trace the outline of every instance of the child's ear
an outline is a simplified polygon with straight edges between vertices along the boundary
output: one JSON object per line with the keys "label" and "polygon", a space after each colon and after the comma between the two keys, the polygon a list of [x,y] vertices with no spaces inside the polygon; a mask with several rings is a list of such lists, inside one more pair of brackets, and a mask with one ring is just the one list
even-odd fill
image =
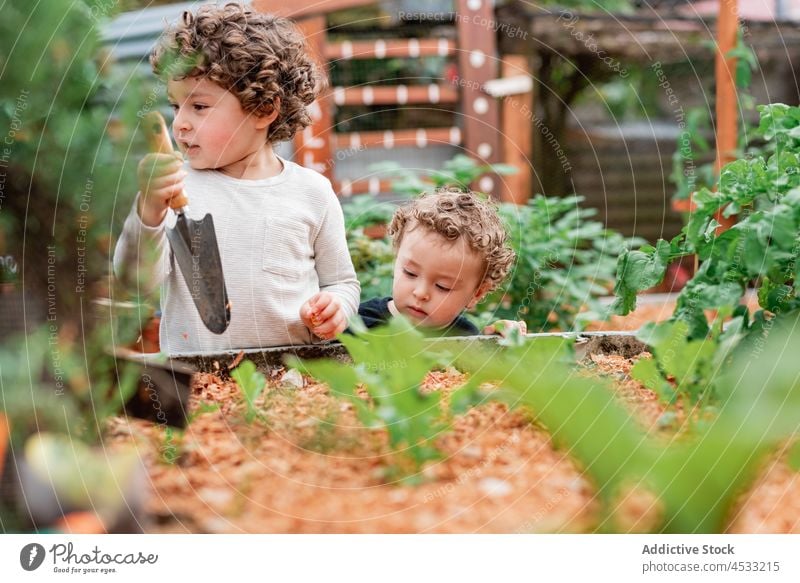
{"label": "child's ear", "polygon": [[470,301],[467,305],[467,309],[472,309],[491,289],[491,283],[487,281],[481,284],[478,288]]}
{"label": "child's ear", "polygon": [[257,116],[256,127],[258,129],[264,129],[269,127],[277,118],[279,114],[281,105],[279,97],[275,97],[273,103],[273,109],[271,113],[266,115],[261,115]]}

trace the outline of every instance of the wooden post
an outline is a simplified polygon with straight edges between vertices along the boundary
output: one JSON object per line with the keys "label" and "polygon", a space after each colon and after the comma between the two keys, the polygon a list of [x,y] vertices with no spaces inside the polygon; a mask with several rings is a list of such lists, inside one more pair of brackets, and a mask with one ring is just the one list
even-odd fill
{"label": "wooden post", "polygon": [[[502,129],[504,162],[517,168],[519,173],[502,177],[501,199],[520,204],[526,204],[531,195],[532,181],[532,131],[533,91],[525,93],[507,96],[502,100],[501,125]],[[502,66],[502,77],[512,77],[522,75],[532,75],[528,57],[524,55],[504,55]]]}
{"label": "wooden post", "polygon": [[[295,160],[304,167],[318,171],[329,179],[333,179],[333,159],[331,154],[332,118],[330,93],[329,89],[325,89],[309,109],[313,124],[296,134],[294,139],[295,153]],[[324,16],[315,16],[301,21],[297,24],[305,36],[310,51],[322,71],[327,75],[327,63],[325,56],[326,21]]]}
{"label": "wooden post", "polygon": [[[738,38],[738,0],[720,0],[718,23],[718,47],[715,66],[716,90],[716,170],[717,176],[725,164],[733,160],[737,144],[738,116],[738,104],[736,84],[736,58],[727,56],[729,52],[735,48]],[[722,224],[721,231],[736,223],[735,218],[724,218],[720,209],[715,218]]]}
{"label": "wooden post", "polygon": [[[466,154],[484,163],[499,163],[502,159],[499,117],[499,106],[496,99],[487,94],[482,87],[486,82],[497,77],[498,68],[496,54],[493,0],[457,0],[457,34],[459,41],[458,61],[462,102],[461,112],[463,116],[464,139],[463,143]],[[497,176],[487,175],[480,180],[476,188],[499,199],[500,193],[500,182]]]}

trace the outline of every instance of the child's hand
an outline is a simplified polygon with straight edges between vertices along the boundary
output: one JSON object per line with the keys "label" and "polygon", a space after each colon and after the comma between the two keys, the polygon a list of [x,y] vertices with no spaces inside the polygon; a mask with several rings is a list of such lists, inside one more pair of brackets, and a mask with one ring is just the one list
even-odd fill
{"label": "child's hand", "polygon": [[323,339],[331,339],[346,329],[347,324],[345,314],[338,297],[328,292],[319,292],[304,303],[300,310],[300,316],[304,324],[317,336]]}
{"label": "child's hand", "polygon": [[525,335],[527,332],[527,327],[524,321],[500,320],[490,325],[485,327],[483,331],[485,335],[497,334],[505,338],[509,335],[512,329],[517,329],[521,335]]}
{"label": "child's hand", "polygon": [[159,225],[163,221],[169,207],[169,200],[183,191],[183,183],[186,173],[182,168],[183,160],[179,153],[170,154],[150,153],[141,160],[138,166],[138,179],[140,194],[138,212],[141,219],[144,224],[151,227]]}

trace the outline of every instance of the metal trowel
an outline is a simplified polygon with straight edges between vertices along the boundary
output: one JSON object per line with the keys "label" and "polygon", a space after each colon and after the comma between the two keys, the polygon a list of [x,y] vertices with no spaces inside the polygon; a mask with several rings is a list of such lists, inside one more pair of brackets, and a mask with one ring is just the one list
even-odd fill
{"label": "metal trowel", "polygon": [[[178,216],[174,228],[167,228],[166,233],[176,261],[185,280],[197,310],[205,326],[213,333],[220,334],[226,330],[230,322],[230,308],[212,215],[207,214],[199,221],[188,218],[186,214],[188,199],[183,191],[170,200],[170,206]],[[144,126],[150,151],[156,153],[173,153],[173,148],[169,133],[163,117],[159,112],[150,112],[144,118]]]}

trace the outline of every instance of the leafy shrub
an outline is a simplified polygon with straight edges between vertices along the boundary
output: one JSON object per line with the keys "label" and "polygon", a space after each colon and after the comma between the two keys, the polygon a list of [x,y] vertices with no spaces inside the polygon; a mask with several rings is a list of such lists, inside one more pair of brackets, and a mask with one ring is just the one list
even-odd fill
{"label": "leafy shrub", "polygon": [[394,192],[410,198],[444,187],[454,187],[465,191],[482,176],[488,173],[503,175],[513,174],[518,171],[514,166],[503,164],[480,164],[473,159],[463,154],[459,154],[446,162],[441,170],[433,170],[422,172],[413,171],[405,168],[396,162],[388,161],[372,165],[370,170],[376,173],[381,173],[393,178],[392,185]]}
{"label": "leafy shrub", "polygon": [[[575,459],[595,485],[603,509],[597,530],[627,532],[631,527],[617,512],[631,489],[649,494],[653,502],[651,517],[636,528],[651,531],[681,533],[722,532],[736,497],[753,481],[766,456],[800,428],[796,411],[800,396],[797,383],[798,363],[781,355],[799,351],[796,318],[777,329],[767,342],[764,358],[740,344],[728,367],[711,366],[707,379],[718,391],[718,408],[711,412],[707,423],[692,426],[678,438],[665,441],[662,436],[650,435],[621,403],[607,380],[589,377],[575,370],[571,341],[560,338],[540,338],[511,345],[462,344],[448,339],[427,345],[420,334],[402,319],[395,319],[390,326],[343,339],[355,364],[330,361],[293,362],[329,385],[332,394],[352,402],[365,426],[386,429],[394,450],[412,461],[411,472],[438,455],[434,440],[450,426],[450,417],[488,398],[505,402],[511,408],[523,408],[552,435],[554,444]],[[428,370],[452,364],[470,375],[468,384],[450,394],[445,411],[441,392],[421,393],[419,388]],[[726,344],[720,336],[704,345],[713,347],[705,357],[716,364],[727,358]],[[664,328],[660,334],[685,341],[681,324]],[[690,353],[706,352],[701,345],[685,344]],[[488,382],[498,388],[488,393],[476,389]],[[693,357],[684,351],[680,358]]]}
{"label": "leafy shrub", "polygon": [[[517,255],[517,262],[507,282],[477,305],[471,314],[480,328],[496,319],[525,320],[529,331],[559,329],[570,330],[599,315],[602,311],[597,300],[600,296],[608,295],[614,283],[614,271],[618,255],[629,246],[642,244],[642,239],[627,239],[592,219],[597,213],[596,209],[580,207],[583,197],[548,198],[538,194],[525,205],[499,203],[498,211],[507,227],[511,245]],[[503,165],[482,165],[467,156],[459,155],[446,163],[442,170],[421,174],[403,169],[396,163],[388,162],[373,166],[374,171],[388,173],[396,178],[393,184],[394,190],[403,195],[415,196],[445,186],[466,190],[483,175],[490,172],[508,174],[517,171],[514,167]],[[362,286],[363,298],[389,294],[391,290],[391,248],[364,242],[356,232],[350,236],[350,249]]]}
{"label": "leafy shrub", "polygon": [[[329,385],[331,392],[338,397],[344,398],[353,404],[361,421],[368,427],[386,429],[392,447],[400,458],[410,461],[410,469],[404,470],[402,461],[393,468],[406,478],[413,478],[424,462],[441,457],[433,442],[449,425],[449,415],[442,410],[442,392],[438,391],[425,394],[420,390],[427,373],[447,362],[429,350],[422,335],[403,317],[393,318],[389,325],[368,331],[356,328],[355,335],[344,335],[340,337],[354,361],[353,366],[332,361],[300,361],[292,358],[290,365],[300,368]],[[462,412],[472,403],[473,385],[469,384],[449,396],[450,411]],[[370,398],[366,400],[358,391],[361,385]]]}
{"label": "leafy shrub", "polygon": [[637,334],[637,338],[649,345],[654,358],[638,360],[631,370],[631,376],[655,392],[664,403],[673,404],[680,398],[684,398],[686,407],[698,405],[701,409],[718,404],[719,390],[715,383],[716,378],[727,363],[730,353],[740,341],[744,318],[740,315],[736,317],[722,330],[722,322],[729,314],[729,310],[722,310],[717,316],[710,337],[690,340],[688,324],[684,321],[649,323],[643,326]]}
{"label": "leafy shrub", "polygon": [[254,402],[265,388],[266,384],[266,378],[261,372],[257,370],[256,366],[251,360],[245,360],[231,372],[231,376],[241,390],[245,399],[246,409],[245,419],[248,423],[252,423],[258,412]]}
{"label": "leafy shrub", "polygon": [[[693,107],[686,110],[685,117],[672,159],[673,167],[669,180],[677,187],[672,200],[685,200],[690,198],[694,192],[704,187],[709,188],[713,187],[715,180],[716,161],[712,147],[706,136],[713,136],[713,122],[710,107]],[[746,45],[740,33],[736,46],[727,55],[737,58],[736,74],[737,96],[739,106],[744,114],[739,121],[737,151],[735,155],[741,157],[747,148],[752,156],[762,152],[762,146],[755,146],[759,136],[751,122],[755,100],[749,92],[752,78],[752,72],[758,69],[758,62],[754,50]],[[710,45],[709,57],[713,56],[717,50],[716,46]]]}
{"label": "leafy shrub", "polygon": [[345,220],[345,226],[348,233],[371,225],[388,223],[391,219],[395,208],[391,203],[378,201],[373,195],[360,195],[348,199],[343,205],[343,212]]}
{"label": "leafy shrub", "polygon": [[[621,254],[617,265],[616,300],[612,308],[618,314],[628,314],[635,306],[637,293],[661,281],[670,262],[680,257],[696,254],[703,264],[679,295],[673,319],[687,321],[691,338],[704,338],[710,330],[705,311],[727,308],[733,313],[750,283],[754,283],[761,308],[775,314],[787,312],[800,308],[798,267],[800,215],[800,108],[779,104],[758,106],[761,117],[759,132],[767,142],[762,154],[733,161],[722,169],[715,193],[704,187],[693,197],[697,206],[679,235],[670,241],[659,240],[655,246],[648,246]],[[720,233],[715,215],[720,207],[724,217],[738,215],[739,220],[732,228]],[[743,323],[746,329],[768,317],[761,311],[751,322],[745,318]]]}
{"label": "leafy shrub", "polygon": [[[0,52],[4,57],[3,82],[0,91],[0,123],[5,139],[0,166],[7,179],[0,187],[0,253],[4,263],[0,280],[10,280],[25,300],[27,330],[40,326],[26,336],[0,336],[0,383],[3,399],[0,407],[9,417],[16,437],[43,430],[66,431],[83,441],[97,441],[105,417],[115,413],[136,387],[135,370],[119,369],[111,348],[132,341],[138,333],[138,307],[130,320],[108,308],[108,316],[99,313],[92,300],[112,294],[109,284],[110,225],[122,205],[116,195],[118,184],[135,185],[135,163],[124,158],[131,154],[119,142],[133,134],[125,120],[134,119],[139,104],[131,87],[115,102],[107,97],[111,87],[108,58],[102,49],[101,24],[88,1],[65,3],[49,0],[39,3],[11,0],[3,4],[0,22]],[[39,413],[51,408],[61,419]],[[37,66],[31,66],[30,55],[37,55]]]}
{"label": "leafy shrub", "polygon": [[[597,214],[596,209],[580,207],[583,197],[548,198],[538,195],[522,206],[503,202],[498,208],[509,232],[511,245],[517,254],[517,262],[508,281],[483,301],[478,307],[479,312],[493,318],[524,320],[530,331],[554,329],[569,330],[598,315],[602,310],[597,300],[601,296],[608,295],[613,286],[615,265],[619,255],[628,245],[641,243],[641,239],[627,239],[591,218]],[[580,315],[584,307],[589,310]]]}
{"label": "leafy shrub", "polygon": [[361,297],[366,299],[389,296],[392,292],[394,253],[389,238],[374,239],[365,235],[361,228],[348,232],[348,244],[349,252],[361,286]]}
{"label": "leafy shrub", "polygon": [[[614,506],[630,487],[652,494],[654,517],[644,530],[679,533],[722,532],[734,501],[754,478],[766,455],[800,429],[797,408],[800,404],[800,386],[796,381],[800,369],[796,360],[783,356],[800,352],[799,319],[790,318],[767,340],[763,355],[754,353],[740,344],[731,358],[732,366],[713,366],[707,381],[719,390],[719,410],[708,423],[697,425],[682,438],[664,442],[661,438],[648,435],[616,399],[613,389],[604,381],[578,374],[569,363],[569,341],[551,338],[535,339],[520,346],[490,351],[474,345],[458,351],[457,366],[470,374],[472,383],[499,382],[500,396],[512,407],[524,406],[553,437],[554,443],[577,459],[594,482],[607,514],[599,529],[626,532],[630,527],[617,521]],[[723,341],[707,345],[715,347],[711,360],[719,363],[727,358],[729,346]],[[702,345],[692,345],[689,351],[704,352]]]}

